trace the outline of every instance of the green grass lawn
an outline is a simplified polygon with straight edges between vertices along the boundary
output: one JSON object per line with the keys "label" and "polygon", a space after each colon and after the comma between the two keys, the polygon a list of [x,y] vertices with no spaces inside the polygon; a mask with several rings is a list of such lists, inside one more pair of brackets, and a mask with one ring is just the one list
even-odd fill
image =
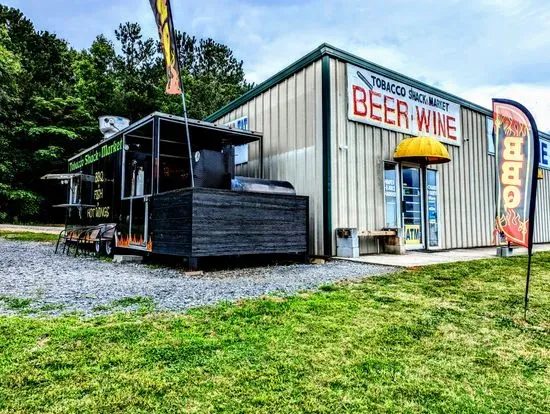
{"label": "green grass lawn", "polygon": [[0,238],[3,238],[11,240],[28,241],[52,242],[57,241],[58,234],[37,233],[32,232],[14,231],[0,231]]}
{"label": "green grass lawn", "polygon": [[77,317],[37,318],[18,316],[0,317],[0,412],[110,413],[117,412],[263,413],[284,412],[440,412],[444,413],[549,412],[550,402],[550,253],[538,253],[534,258],[531,306],[527,323],[523,319],[523,297],[526,257],[519,257],[433,266],[344,285],[334,285],[285,299],[274,297],[198,309],[182,314],[158,314],[146,310],[85,320]]}

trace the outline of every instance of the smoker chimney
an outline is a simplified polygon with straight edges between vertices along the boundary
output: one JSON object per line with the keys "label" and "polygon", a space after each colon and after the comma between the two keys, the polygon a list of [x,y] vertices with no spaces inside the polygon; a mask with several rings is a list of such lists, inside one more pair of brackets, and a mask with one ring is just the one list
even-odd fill
{"label": "smoker chimney", "polygon": [[130,120],[126,118],[117,116],[107,115],[98,117],[99,123],[99,128],[103,135],[102,141],[106,140],[111,136],[121,130],[125,128],[130,125]]}

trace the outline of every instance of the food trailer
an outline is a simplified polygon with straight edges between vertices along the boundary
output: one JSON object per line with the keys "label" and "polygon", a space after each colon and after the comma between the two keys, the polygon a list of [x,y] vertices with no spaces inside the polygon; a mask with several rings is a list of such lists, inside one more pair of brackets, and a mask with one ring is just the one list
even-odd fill
{"label": "food trailer", "polygon": [[[216,256],[266,254],[295,254],[305,258],[308,253],[308,197],[297,195],[289,182],[235,176],[235,147],[259,141],[263,137],[258,133],[156,112],[117,132],[68,160],[68,172],[64,174],[50,174],[42,178],[58,180],[67,186],[67,202],[56,206],[66,209],[66,228],[60,236],[59,245],[91,245],[97,253],[104,252],[111,255],[115,249],[134,253],[175,255],[188,258],[189,267],[196,267],[199,257]],[[189,141],[186,132],[186,121],[189,132]]]}

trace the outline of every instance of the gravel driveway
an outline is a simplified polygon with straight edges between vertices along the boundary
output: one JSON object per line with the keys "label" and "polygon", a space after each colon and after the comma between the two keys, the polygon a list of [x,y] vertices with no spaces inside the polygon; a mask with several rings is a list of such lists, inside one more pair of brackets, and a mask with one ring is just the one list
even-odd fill
{"label": "gravel driveway", "polygon": [[182,272],[172,268],[154,268],[146,265],[118,264],[89,257],[71,257],[54,254],[52,244],[35,242],[23,242],[0,239],[0,315],[24,311],[33,314],[54,314],[76,311],[88,315],[121,309],[116,304],[148,303],[154,305],[155,309],[181,311],[189,308],[221,301],[257,297],[271,293],[288,294],[336,281],[386,273],[395,270],[388,267],[341,261],[334,261],[318,265],[308,265],[302,264],[248,268],[206,272],[201,276],[185,276]]}

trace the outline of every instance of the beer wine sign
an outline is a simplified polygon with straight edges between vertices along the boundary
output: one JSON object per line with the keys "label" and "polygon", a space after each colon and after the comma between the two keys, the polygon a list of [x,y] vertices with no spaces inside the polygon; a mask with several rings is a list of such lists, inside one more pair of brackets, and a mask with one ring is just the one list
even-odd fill
{"label": "beer wine sign", "polygon": [[429,136],[449,145],[460,146],[462,139],[460,105],[408,84],[402,83],[368,70],[347,63],[348,119],[358,122],[396,131],[415,136]]}

